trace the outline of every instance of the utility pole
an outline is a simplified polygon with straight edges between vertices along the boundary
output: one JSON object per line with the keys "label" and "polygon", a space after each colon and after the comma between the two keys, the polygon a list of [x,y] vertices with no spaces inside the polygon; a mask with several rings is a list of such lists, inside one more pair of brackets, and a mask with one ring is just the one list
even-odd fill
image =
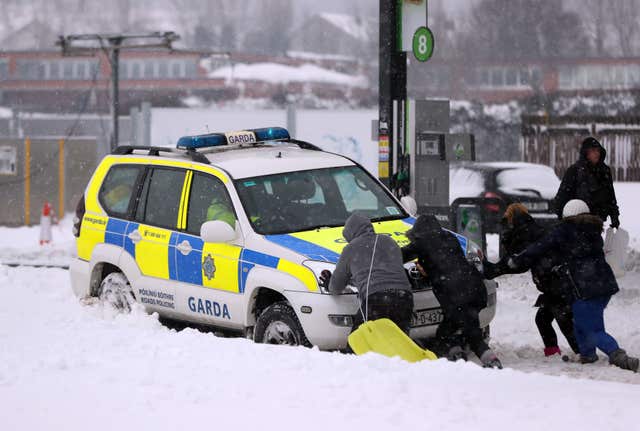
{"label": "utility pole", "polygon": [[118,147],[119,137],[119,126],[118,122],[119,112],[119,59],[121,50],[167,49],[172,50],[172,44],[180,38],[175,32],[153,32],[144,34],[90,34],[60,35],[56,45],[61,47],[63,55],[94,55],[98,51],[102,51],[110,62],[110,76],[111,84],[110,89],[111,103],[110,112],[112,119],[112,129],[110,143],[111,151]]}

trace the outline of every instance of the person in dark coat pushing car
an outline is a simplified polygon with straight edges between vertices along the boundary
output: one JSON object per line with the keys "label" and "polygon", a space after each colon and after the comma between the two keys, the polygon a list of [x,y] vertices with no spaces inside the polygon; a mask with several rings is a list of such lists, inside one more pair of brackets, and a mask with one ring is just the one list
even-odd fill
{"label": "person in dark coat pushing car", "polygon": [[421,215],[407,233],[410,243],[401,249],[404,262],[416,259],[442,308],[444,319],[440,324],[436,332],[440,353],[451,360],[466,359],[463,347],[466,341],[485,367],[503,368],[500,361],[484,340],[479,321],[479,312],[487,306],[487,294],[482,275],[468,262],[456,237],[449,231],[442,229],[434,215]]}
{"label": "person in dark coat pushing car", "polygon": [[637,372],[639,364],[638,358],[628,356],[625,350],[621,349],[615,339],[605,331],[604,311],[612,296],[619,291],[615,277],[604,256],[602,235],[603,222],[600,217],[590,214],[589,208],[585,202],[576,199],[568,202],[563,209],[563,221],[541,240],[529,246],[521,253],[510,258],[509,265],[514,268],[530,264],[546,254],[555,251],[563,254],[567,260],[565,271],[571,282],[572,307],[575,333],[580,352],[580,362],[591,363],[598,360],[596,348],[604,352],[609,358],[610,364]]}
{"label": "person in dark coat pushing car", "polygon": [[607,154],[599,141],[592,137],[585,138],[581,145],[579,160],[569,167],[565,173],[554,201],[557,214],[561,217],[562,210],[567,202],[573,199],[583,200],[588,206],[592,214],[596,215],[606,222],[608,216],[611,220],[611,227],[618,228],[620,224],[619,219],[619,210],[613,185],[611,170],[604,162]]}
{"label": "person in dark coat pushing car", "polygon": [[506,256],[495,264],[485,260],[483,264],[484,274],[487,279],[492,279],[500,275],[526,272],[530,268],[533,281],[540,293],[534,306],[539,308],[534,319],[544,344],[544,356],[561,355],[557,336],[552,324],[555,320],[574,353],[580,353],[574,333],[573,322],[573,314],[571,309],[570,280],[565,276],[556,272],[565,262],[563,256],[554,251],[550,251],[531,263],[531,267],[511,268],[507,265],[508,258],[525,250],[527,246],[531,245],[545,236],[546,230],[533,219],[524,205],[520,203],[515,203],[508,206],[502,219],[503,231],[501,235],[501,244]]}
{"label": "person in dark coat pushing car", "polygon": [[348,218],[342,233],[348,244],[343,250],[332,275],[327,269],[321,274],[321,282],[333,294],[340,294],[349,284],[357,288],[360,302],[359,312],[354,317],[353,330],[357,329],[365,320],[374,320],[387,317],[408,335],[410,330],[413,312],[413,296],[410,283],[404,268],[400,249],[394,240],[385,235],[377,235],[370,220],[356,213]]}

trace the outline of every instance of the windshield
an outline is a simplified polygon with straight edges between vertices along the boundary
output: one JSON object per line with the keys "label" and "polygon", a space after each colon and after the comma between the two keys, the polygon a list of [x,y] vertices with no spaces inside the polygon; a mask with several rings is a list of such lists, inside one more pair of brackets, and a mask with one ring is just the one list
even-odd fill
{"label": "windshield", "polygon": [[317,228],[342,226],[352,213],[357,212],[366,216],[375,221],[405,218],[409,216],[376,181],[358,166],[341,167],[293,172],[235,180],[236,187],[246,212],[256,232],[265,235],[296,232]]}

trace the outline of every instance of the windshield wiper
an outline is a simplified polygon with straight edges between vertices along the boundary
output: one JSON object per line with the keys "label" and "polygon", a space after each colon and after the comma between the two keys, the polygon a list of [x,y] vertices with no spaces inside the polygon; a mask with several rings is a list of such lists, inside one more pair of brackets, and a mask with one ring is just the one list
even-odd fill
{"label": "windshield wiper", "polygon": [[398,214],[397,215],[393,215],[383,216],[371,219],[371,222],[379,222],[391,220],[403,219],[407,217],[406,215]]}

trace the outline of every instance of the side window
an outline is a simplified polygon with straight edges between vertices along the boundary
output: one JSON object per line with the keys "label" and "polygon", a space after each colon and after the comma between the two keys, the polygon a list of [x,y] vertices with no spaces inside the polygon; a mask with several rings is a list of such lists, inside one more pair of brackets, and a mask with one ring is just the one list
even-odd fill
{"label": "side window", "polygon": [[137,179],[144,168],[143,166],[123,165],[117,165],[112,167],[107,174],[98,194],[99,201],[109,215],[122,217],[126,216]]}
{"label": "side window", "polygon": [[185,171],[181,170],[169,169],[155,168],[150,171],[145,180],[139,203],[136,212],[136,220],[142,223],[173,229],[177,228],[177,222],[181,196],[185,175]]}
{"label": "side window", "polygon": [[189,199],[187,221],[187,231],[192,234],[199,235],[201,225],[206,221],[217,220],[227,222],[230,226],[235,227],[235,222],[236,218],[233,206],[223,183],[215,177],[203,174],[194,173]]}

